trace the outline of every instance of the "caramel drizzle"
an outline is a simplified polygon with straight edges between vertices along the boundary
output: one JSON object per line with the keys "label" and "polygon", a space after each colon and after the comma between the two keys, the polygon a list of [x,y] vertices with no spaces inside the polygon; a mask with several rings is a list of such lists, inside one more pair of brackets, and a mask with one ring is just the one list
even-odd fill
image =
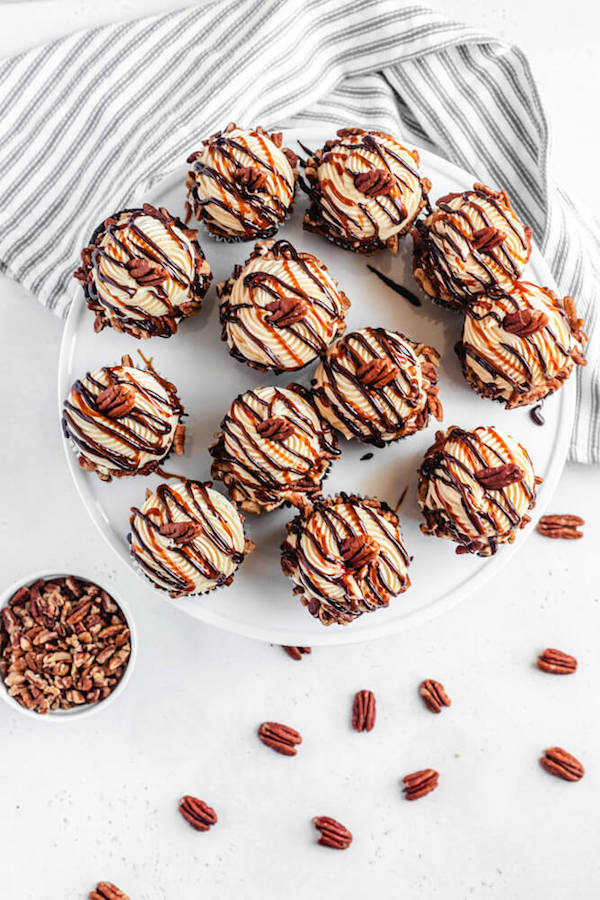
{"label": "caramel drizzle", "polygon": [[[479,287],[471,289],[454,275],[448,263],[446,251],[437,246],[424,222],[418,222],[416,226],[426,246],[428,262],[435,279],[439,280],[448,294],[463,303],[465,296],[472,297],[479,295],[484,289],[501,283],[494,266],[508,279],[519,278],[520,267],[503,242],[489,251],[478,250],[470,244],[472,234],[479,227],[494,227],[485,205],[491,206],[504,221],[505,226],[517,237],[526,257],[528,248],[528,243],[521,225],[512,212],[491,195],[479,189],[474,188],[461,194],[467,208],[453,209],[448,202],[438,203],[438,208],[450,216],[444,220],[444,226],[456,235],[456,239],[446,233],[438,237],[459,257],[464,260],[463,249],[460,245],[462,239],[469,243],[469,251],[483,271],[481,275],[469,272],[468,277],[473,279]],[[480,218],[482,224],[477,226],[471,221],[468,210]],[[464,230],[454,221],[454,217],[464,222]]]}
{"label": "caramel drizzle", "polygon": [[[197,210],[203,209],[218,229],[223,229],[210,213],[210,205],[218,207],[237,219],[245,236],[252,237],[274,228],[284,219],[294,193],[294,186],[276,166],[264,136],[257,132],[251,132],[252,137],[258,140],[262,147],[263,155],[259,156],[250,149],[247,139],[240,134],[234,139],[221,132],[209,141],[209,150],[215,165],[209,165],[198,160],[194,162],[191,174],[194,181],[191,192]],[[266,190],[248,192],[233,179],[233,172],[241,164],[247,164],[244,157],[248,157],[255,166],[265,170],[276,179],[277,189],[283,197]],[[199,198],[197,179],[200,175],[214,182],[220,196]],[[224,166],[224,171],[219,170],[218,165]],[[237,205],[231,205],[232,198]]]}
{"label": "caramel drizzle", "polygon": [[[357,143],[348,143],[341,139],[336,139],[331,148],[325,147],[323,156],[327,155],[327,164],[332,166],[340,177],[347,175],[353,177],[364,169],[352,170],[347,164],[349,156],[357,157],[369,169],[375,168],[370,159],[361,154],[361,150],[376,155],[382,166],[393,176],[395,185],[401,185],[404,191],[412,194],[416,191],[408,179],[392,169],[388,157],[400,165],[412,178],[416,179],[422,194],[425,194],[422,179],[417,169],[385,143],[380,144],[372,134],[364,133]],[[301,182],[303,188],[318,209],[321,216],[331,230],[340,236],[354,238],[351,226],[362,229],[365,223],[359,218],[350,214],[348,207],[356,206],[371,226],[375,239],[379,240],[380,226],[365,202],[356,203],[340,193],[330,178],[324,178],[314,187]],[[389,220],[395,226],[400,226],[407,217],[407,209],[401,198],[386,195],[384,199],[373,197],[369,199]],[[328,207],[324,205],[322,194],[326,196]]]}
{"label": "caramel drizzle", "polygon": [[[526,394],[534,387],[539,379],[531,366],[536,364],[543,379],[551,378],[571,355],[571,350],[562,345],[550,320],[543,328],[531,335],[519,337],[521,350],[517,346],[501,341],[496,345],[481,323],[493,318],[501,327],[505,315],[512,311],[527,308],[535,308],[527,301],[527,291],[516,282],[511,292],[496,293],[488,302],[470,304],[465,309],[466,315],[474,322],[478,341],[477,345],[464,340],[461,345],[461,353],[465,358],[469,358],[488,372],[493,379],[499,378],[509,385],[515,393]],[[497,346],[509,354],[519,372],[517,379],[510,375],[502,358],[496,365],[494,358]],[[554,311],[560,315],[560,311],[553,305],[551,296],[547,295],[550,302],[545,308],[546,312]],[[533,354],[534,359],[530,364],[525,355],[526,350]],[[554,364],[554,372],[549,367],[549,361]]]}
{"label": "caramel drizzle", "polygon": [[[399,335],[381,328],[366,328],[346,335],[321,362],[324,373],[323,385],[315,389],[315,394],[325,402],[331,402],[328,396],[329,390],[335,399],[334,413],[354,436],[365,439],[365,428],[370,441],[377,445],[384,445],[380,434],[397,431],[403,426],[404,420],[398,412],[401,402],[413,409],[418,407],[423,395],[405,372],[406,365],[419,368],[420,363],[407,342]],[[382,388],[367,387],[356,377],[356,371],[363,363],[389,357],[398,367],[398,376]],[[339,386],[338,377],[349,380],[364,400],[367,409],[356,407]],[[352,342],[357,342],[365,353],[365,358],[352,346]]]}
{"label": "caramel drizzle", "polygon": [[[316,504],[307,522],[300,516],[292,524],[292,530],[296,535],[296,546],[290,550],[296,558],[298,580],[310,598],[317,598],[321,604],[333,609],[344,617],[356,618],[363,613],[388,605],[390,598],[400,591],[392,582],[394,576],[400,584],[400,590],[406,585],[409,557],[398,533],[378,510],[364,504],[357,498],[342,494],[340,503],[332,504],[325,501]],[[344,541],[351,537],[369,534],[358,513],[358,509],[365,514],[392,546],[399,560],[394,558],[380,542],[380,555],[359,574],[355,571],[347,571],[343,565],[341,548]],[[327,587],[338,588],[343,585],[345,598],[341,602],[330,597]],[[305,541],[315,553],[316,560],[312,563],[309,553],[304,547]],[[327,549],[328,539],[332,541],[335,549],[333,554]],[[335,569],[329,576],[324,570],[325,566]],[[359,598],[354,589],[359,588]],[[313,527],[315,519],[319,526]]]}
{"label": "caramel drizzle", "polygon": [[[157,505],[144,513],[138,508],[132,508],[130,543],[132,554],[145,573],[152,581],[169,590],[175,597],[193,593],[196,589],[193,579],[182,570],[186,565],[217,586],[223,585],[230,576],[218,570],[211,561],[208,553],[202,550],[201,542],[208,543],[215,551],[231,559],[232,563],[237,566],[242,562],[245,554],[235,549],[232,529],[227,519],[217,510],[208,493],[208,485],[197,481],[186,480],[177,490],[167,484],[160,484],[156,490]],[[185,518],[200,524],[202,528],[201,537],[189,543],[178,545],[171,544],[159,532],[161,525],[173,522],[172,507],[184,514]],[[139,520],[143,521],[149,535],[146,541],[139,527]],[[221,525],[228,539],[215,528],[215,520]]]}
{"label": "caramel drizzle", "polygon": [[[310,471],[320,457],[336,458],[340,452],[332,439],[328,440],[320,419],[307,391],[298,384],[282,390],[275,387],[273,396],[267,401],[256,392],[251,390],[236,399],[221,425],[221,435],[210,451],[217,461],[231,463],[235,468],[235,485],[248,499],[255,495],[259,496],[266,502],[277,502],[289,491],[300,492],[314,490],[315,484],[309,480]],[[294,437],[301,445],[301,449],[293,449],[290,437],[284,443],[286,458],[280,461],[273,455],[273,442],[260,436],[255,429],[258,424],[271,416],[275,403],[283,404],[287,411],[285,418],[294,426]],[[314,420],[305,414],[294,400],[299,396],[314,412]],[[319,448],[317,457],[311,447],[311,441],[316,435],[318,439]],[[233,456],[226,446],[226,440],[238,449]],[[253,423],[249,429],[241,419],[246,417]],[[253,408],[249,400],[259,405],[259,413]],[[248,446],[253,451],[254,456],[249,455]],[[315,420],[319,422],[318,431],[315,427]]]}
{"label": "caramel drizzle", "polygon": [[[229,298],[222,306],[221,319],[227,334],[227,325],[232,323],[242,331],[250,343],[256,346],[276,370],[285,370],[287,364],[267,343],[245,324],[241,316],[242,310],[252,309],[261,326],[270,336],[275,344],[279,344],[292,356],[297,367],[301,367],[307,363],[299,354],[293,352],[286,335],[291,336],[309,348],[314,357],[326,351],[330,340],[323,338],[309,320],[310,316],[316,318],[322,329],[329,335],[333,333],[332,324],[339,319],[341,312],[340,297],[319,267],[315,259],[316,272],[287,240],[279,240],[273,246],[270,251],[275,258],[281,259],[287,277],[283,280],[271,272],[255,271],[245,275],[243,284],[248,290],[251,302],[232,305]],[[288,296],[293,296],[305,301],[309,308],[309,314],[299,322],[284,327],[271,325],[267,320],[269,313],[260,302],[266,295],[266,302]],[[293,272],[294,265],[300,268],[315,286],[315,290],[309,293],[301,288]],[[231,354],[243,361],[247,358],[234,347]]]}
{"label": "caramel drizzle", "polygon": [[[90,297],[108,309],[117,317],[125,317],[133,313],[143,318],[149,315],[141,306],[125,302],[109,291],[112,302],[98,292],[97,283],[115,289],[131,299],[135,296],[139,288],[128,283],[119,281],[108,274],[104,264],[115,266],[126,273],[128,281],[132,280],[125,265],[132,259],[145,259],[160,265],[167,271],[169,279],[194,294],[195,267],[194,260],[190,258],[190,266],[193,274],[191,279],[186,273],[135,221],[141,217],[160,218],[161,223],[172,239],[189,257],[189,247],[173,223],[162,217],[152,216],[141,208],[122,212],[119,220],[101,229],[96,239],[96,245],[90,257],[96,274],[87,286]],[[145,287],[162,305],[164,312],[160,315],[177,316],[177,308],[170,302],[169,289],[160,284]],[[106,233],[114,245],[112,250],[98,245]]]}
{"label": "caramel drizzle", "polygon": [[[508,530],[518,527],[522,517],[507,494],[515,485],[493,490],[482,487],[488,511],[474,507],[472,497],[474,471],[514,462],[514,457],[510,448],[497,432],[491,428],[486,429],[499,444],[500,450],[483,440],[478,434],[456,427],[446,436],[445,443],[457,442],[468,449],[468,462],[464,462],[454,455],[442,450],[437,450],[423,461],[418,474],[426,481],[439,482],[460,497],[461,507],[477,535],[489,545],[491,552],[495,552],[497,541],[495,537],[483,535],[487,524],[498,534],[504,534]],[[438,491],[438,498],[444,513],[444,525],[455,541],[468,546],[473,542],[472,536],[466,535],[455,521],[451,506]],[[524,478],[516,487],[524,492],[530,506],[534,498],[534,488],[530,488]],[[526,460],[530,463],[529,454],[522,448]],[[427,508],[436,515],[440,509]],[[457,475],[451,467],[459,471]]]}
{"label": "caramel drizzle", "polygon": [[[170,446],[166,441],[174,426],[174,417],[183,411],[172,385],[152,373],[167,392],[167,401],[153,390],[140,384],[131,371],[124,371],[123,367],[103,367],[101,371],[106,379],[106,384],[88,372],[84,379],[76,381],[63,407],[62,426],[65,437],[70,438],[84,455],[106,460],[110,468],[129,472],[138,471],[141,456],[147,455],[160,460],[168,453]],[[122,418],[112,419],[99,410],[97,403],[98,396],[108,385],[133,385],[138,398],[133,408]],[[101,441],[83,433],[81,422],[89,423],[104,436],[105,440]],[[120,451],[109,446],[112,441],[126,449]],[[140,408],[142,399],[154,412]],[[150,433],[146,438],[137,428]]]}

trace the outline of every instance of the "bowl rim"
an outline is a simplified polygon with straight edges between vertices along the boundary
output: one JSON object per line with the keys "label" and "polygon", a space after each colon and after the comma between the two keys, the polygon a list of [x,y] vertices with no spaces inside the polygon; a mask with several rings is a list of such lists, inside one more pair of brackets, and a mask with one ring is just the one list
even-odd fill
{"label": "bowl rim", "polygon": [[29,587],[40,579],[49,580],[71,576],[96,585],[110,594],[122,611],[130,631],[130,641],[131,647],[130,656],[125,670],[116,687],[105,699],[95,703],[72,707],[70,710],[56,710],[43,714],[26,708],[10,695],[2,675],[0,673],[0,697],[11,709],[16,710],[32,719],[50,722],[67,722],[96,714],[101,710],[107,708],[125,689],[132,675],[137,656],[137,631],[131,608],[127,602],[122,600],[119,592],[107,587],[101,580],[82,574],[78,570],[62,571],[44,569],[36,571],[15,580],[0,592],[0,610],[6,607],[10,598],[22,587]]}

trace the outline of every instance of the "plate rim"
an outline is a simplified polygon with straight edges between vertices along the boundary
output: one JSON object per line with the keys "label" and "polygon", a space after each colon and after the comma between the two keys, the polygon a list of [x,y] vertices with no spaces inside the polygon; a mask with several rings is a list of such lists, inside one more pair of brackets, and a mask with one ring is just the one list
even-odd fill
{"label": "plate rim", "polygon": [[[575,414],[575,379],[570,377],[559,393],[558,426],[554,435],[554,446],[545,478],[541,501],[537,498],[531,522],[514,543],[504,547],[474,574],[465,573],[465,578],[446,593],[426,605],[399,618],[378,622],[368,615],[369,625],[353,632],[352,625],[322,627],[322,633],[296,631],[292,634],[273,628],[267,632],[264,627],[232,621],[226,616],[203,605],[202,598],[169,598],[164,592],[160,599],[207,625],[245,637],[274,644],[324,646],[359,643],[388,637],[418,626],[449,611],[474,593],[499,572],[520,552],[535,529],[535,523],[547,507],[556,489],[567,458]],[[62,443],[69,473],[86,512],[103,538],[130,572],[134,572],[146,588],[155,596],[158,592],[133,565],[120,539],[116,537],[109,520],[86,488],[87,474],[80,468],[61,427]],[[70,387],[68,357],[77,335],[77,323],[85,306],[85,302],[78,285],[72,284],[70,291],[72,302],[64,325],[58,360],[57,385],[59,422],[60,426],[64,398]],[[417,147],[422,167],[426,169],[429,164],[458,181],[477,179],[459,166],[428,150]],[[179,168],[147,189],[148,193],[158,193],[167,190],[180,180]],[[324,130],[331,130],[332,123],[325,122],[309,127],[286,128],[286,133],[301,133],[303,140],[312,133],[322,136]],[[546,261],[538,247],[534,243],[535,265],[545,271],[545,285],[556,290],[556,284]],[[193,603],[194,609],[187,608]]]}

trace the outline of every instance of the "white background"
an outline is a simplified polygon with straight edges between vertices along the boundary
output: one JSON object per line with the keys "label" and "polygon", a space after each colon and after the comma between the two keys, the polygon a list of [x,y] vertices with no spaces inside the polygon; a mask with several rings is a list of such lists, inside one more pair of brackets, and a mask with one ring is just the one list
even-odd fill
{"label": "white background", "polygon": [[[555,543],[535,536],[501,579],[442,618],[404,634],[371,644],[316,650],[296,664],[279,649],[217,632],[181,615],[158,597],[139,602],[139,582],[103,545],[85,515],[67,475],[56,418],[56,368],[61,325],[15,285],[2,280],[3,327],[0,344],[3,427],[1,448],[0,527],[2,585],[34,569],[75,569],[113,585],[132,604],[139,630],[139,661],[128,691],[111,707],[88,720],[63,725],[27,719],[0,707],[0,845],[2,849],[2,896],[14,900],[83,900],[98,878],[112,879],[137,900],[378,897],[461,898],[597,898],[600,873],[597,844],[600,821],[600,737],[595,690],[600,680],[600,588],[595,566],[600,535],[598,469],[568,466],[551,509],[585,516],[585,540]],[[595,170],[597,149],[598,13],[588,2],[541,6],[534,0],[506,0],[501,6],[454,0],[437,5],[450,14],[519,44],[528,52],[555,132],[555,170],[562,183],[594,204],[600,197]],[[175,6],[158,0],[61,1],[0,5],[0,56],[76,28]],[[279,757],[256,741],[255,727],[267,718],[299,728],[305,741],[296,759]],[[542,749],[557,743],[580,757],[588,772],[578,785],[550,778],[536,763]],[[317,847],[310,818],[321,813],[337,817],[354,831],[355,843],[343,854]],[[193,832],[177,813],[177,799],[188,791],[214,805],[221,821],[208,835]],[[353,692],[367,686],[378,696],[378,722],[372,734],[355,735],[348,725]],[[440,787],[432,795],[411,805],[402,800],[399,781],[404,774],[426,766],[440,770]],[[578,674],[563,679],[539,673],[533,665],[538,651],[553,645],[578,656]],[[426,711],[417,695],[418,683],[427,676],[444,681],[454,703],[438,717]]]}

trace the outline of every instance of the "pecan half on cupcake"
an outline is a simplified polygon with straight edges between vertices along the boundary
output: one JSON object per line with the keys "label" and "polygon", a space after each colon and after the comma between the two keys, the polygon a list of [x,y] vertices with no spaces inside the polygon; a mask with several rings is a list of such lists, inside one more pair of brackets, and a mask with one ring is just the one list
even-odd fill
{"label": "pecan half on cupcake", "polygon": [[462,341],[457,347],[466,379],[480,395],[503,402],[510,408],[533,404],[559,389],[570,375],[575,365],[585,365],[583,347],[588,339],[582,329],[583,322],[577,315],[572,297],[558,298],[550,289],[524,282],[514,282],[508,290],[479,298],[467,306]]}
{"label": "pecan half on cupcake", "polygon": [[284,388],[264,387],[251,390],[237,397],[221,424],[221,429],[209,451],[214,458],[211,470],[212,477],[223,481],[228,489],[230,497],[246,511],[258,513],[275,509],[286,502],[300,506],[320,493],[322,483],[333,459],[339,455],[336,440],[328,424],[321,419],[308,391],[300,385],[292,384]]}
{"label": "pecan half on cupcake", "polygon": [[430,412],[441,421],[442,413],[437,386],[439,355],[432,347],[414,342],[400,333],[380,328],[368,327],[346,335],[332,346],[317,368],[313,382],[313,391],[316,404],[322,416],[348,439],[353,437],[376,446],[381,446],[427,427]]}
{"label": "pecan half on cupcake", "polygon": [[183,453],[185,429],[180,420],[184,410],[174,385],[159,376],[154,369],[141,369],[133,366],[130,356],[124,356],[121,365],[105,367],[90,373],[76,381],[63,405],[62,424],[65,437],[70,440],[83,469],[95,472],[101,480],[108,481],[125,476],[151,474],[174,448],[177,453]]}
{"label": "pecan half on cupcake", "polygon": [[187,160],[191,167],[187,179],[189,209],[207,228],[212,234],[228,241],[253,240],[272,236],[291,210],[297,179],[297,156],[290,150],[282,146],[282,132],[269,134],[264,128],[245,129],[231,123],[223,131],[219,131],[203,141],[203,149],[193,153]]}
{"label": "pecan half on cupcake", "polygon": [[351,304],[322,262],[312,254],[297,251],[287,240],[258,242],[244,265],[235,267],[232,277],[218,286],[217,290],[221,300],[220,313],[223,340],[227,341],[231,355],[254,368],[278,373],[302,368],[324,352],[334,339],[344,331],[346,312]]}
{"label": "pecan half on cupcake", "polygon": [[355,495],[341,495],[324,498],[305,508],[287,527],[288,535],[282,546],[281,570],[294,581],[294,589],[309,612],[325,625],[335,623],[346,625],[361,615],[387,606],[392,598],[404,592],[411,585],[408,573],[409,557],[403,541],[398,516],[384,503],[374,498],[362,499]]}
{"label": "pecan half on cupcake", "polygon": [[421,526],[422,533],[452,540],[458,544],[456,552],[489,556],[495,553],[500,544],[514,542],[518,530],[531,521],[527,513],[535,504],[536,487],[543,480],[536,476],[528,453],[517,441],[491,427],[480,426],[471,431],[455,427],[437,433],[435,443],[427,452],[419,471],[418,501],[426,521]]}
{"label": "pecan half on cupcake", "polygon": [[211,482],[183,480],[172,485],[160,484],[155,491],[148,491],[142,508],[132,508],[129,539],[131,553],[138,568],[157,588],[168,591],[172,598],[205,593],[218,587],[230,585],[239,566],[247,554],[254,549],[254,545],[245,539],[243,517],[228,499],[212,488]]}
{"label": "pecan half on cupcake", "polygon": [[124,210],[105,220],[93,234],[90,244],[81,251],[82,263],[74,275],[82,283],[89,309],[95,314],[94,328],[98,332],[107,326],[141,339],[154,336],[169,337],[176,332],[179,322],[199,310],[212,278],[210,267],[197,240],[197,231],[186,227],[182,221],[162,207],[158,209],[146,203],[141,209]]}
{"label": "pecan half on cupcake", "polygon": [[505,192],[496,190],[476,182],[471,190],[446,195],[437,201],[437,209],[424,219],[418,222],[413,230],[414,245],[413,268],[415,278],[426,293],[446,307],[462,310],[468,301],[495,286],[507,286],[521,275],[531,253],[531,229],[520,221],[513,209]]}
{"label": "pecan half on cupcake", "polygon": [[337,137],[329,141],[305,161],[306,182],[300,184],[310,198],[310,205],[304,219],[304,227],[326,237],[346,249],[367,254],[386,248],[393,253],[397,253],[400,237],[406,234],[427,200],[427,192],[432,184],[419,173],[419,156],[416,150],[408,150],[389,134],[379,131],[367,131],[360,128],[345,128],[337,130]]}

